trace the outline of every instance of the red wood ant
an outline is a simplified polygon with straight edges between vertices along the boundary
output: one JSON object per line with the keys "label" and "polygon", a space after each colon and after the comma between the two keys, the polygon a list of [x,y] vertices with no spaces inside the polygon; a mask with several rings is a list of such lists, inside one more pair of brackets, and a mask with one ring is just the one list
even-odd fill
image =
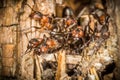
{"label": "red wood ant", "polygon": [[43,29],[51,30],[52,28],[52,23],[51,25],[52,19],[52,18],[47,15],[43,15],[41,12],[33,10],[30,6],[29,4],[25,4],[30,7],[33,12],[29,15],[30,18],[36,21],[38,21],[41,26],[41,29],[45,30]]}
{"label": "red wood ant", "polygon": [[38,21],[42,18],[43,14],[41,12],[35,11],[29,15],[30,18],[35,20]]}
{"label": "red wood ant", "polygon": [[50,48],[46,45],[39,45],[38,47],[34,48],[34,54],[38,54],[39,55],[45,53],[47,53],[49,49]]}
{"label": "red wood ant", "polygon": [[108,21],[109,23],[109,18],[110,16],[105,12],[101,10],[97,11],[96,11],[94,15],[94,16],[98,21],[96,26],[95,35],[95,36],[104,38],[108,38],[110,34],[109,31],[109,26],[108,28],[109,24]]}
{"label": "red wood ant", "polygon": [[51,53],[58,49],[59,48],[59,44],[57,40],[50,38],[44,37],[43,39],[39,38],[34,38],[30,40],[28,45],[27,48],[26,53],[32,51],[33,48],[34,52],[34,53],[39,55],[43,53]]}
{"label": "red wood ant", "polygon": [[80,26],[79,26],[74,30],[72,32],[72,36],[76,38],[83,38],[84,36],[84,32],[82,27]]}
{"label": "red wood ant", "polygon": [[66,26],[69,26],[73,24],[74,23],[73,19],[68,18],[65,22]]}
{"label": "red wood ant", "polygon": [[49,47],[50,48],[54,48],[58,46],[58,42],[57,41],[53,39],[49,39],[49,41],[48,39],[46,43]]}
{"label": "red wood ant", "polygon": [[42,18],[43,14],[41,12],[37,11],[35,11],[29,4],[25,4],[32,10],[32,12],[29,16],[30,18],[35,20],[38,21]]}
{"label": "red wood ant", "polygon": [[30,14],[30,18],[35,20],[39,22],[42,28],[39,29],[42,29],[44,31],[46,30],[50,36],[51,37],[43,37],[43,39],[37,38],[31,39],[28,44],[26,52],[30,52],[33,48],[34,49],[34,53],[39,55],[43,53],[52,53],[58,50],[63,48],[68,50],[72,50],[72,51],[80,53],[85,45],[88,45],[90,40],[92,39],[96,39],[96,37],[100,37],[100,36],[105,39],[107,38],[109,34],[108,27],[108,18],[109,18],[107,14],[103,12],[99,14],[95,12],[94,14],[85,16],[84,17],[85,20],[82,20],[83,17],[78,18],[76,19],[73,17],[74,15],[72,11],[69,7],[66,7],[63,12],[63,17],[65,18],[60,18],[60,20],[54,19],[53,21],[53,18],[46,15],[43,15],[42,13],[35,11],[34,12]]}
{"label": "red wood ant", "polygon": [[42,53],[44,53],[48,52],[49,47],[47,46],[41,46],[41,48],[40,49]]}
{"label": "red wood ant", "polygon": [[29,52],[34,48],[35,48],[41,44],[43,40],[44,39],[38,38],[34,38],[30,40],[28,44],[27,49],[25,52],[25,54]]}

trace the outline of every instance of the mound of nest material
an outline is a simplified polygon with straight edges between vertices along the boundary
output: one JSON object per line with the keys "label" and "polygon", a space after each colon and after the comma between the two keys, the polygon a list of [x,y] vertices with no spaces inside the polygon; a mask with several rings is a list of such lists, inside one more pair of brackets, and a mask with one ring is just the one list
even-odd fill
{"label": "mound of nest material", "polygon": [[[82,15],[78,17],[74,17],[71,8],[67,7],[66,7],[63,14],[63,18],[58,18],[54,16],[51,16],[45,15],[39,12],[35,11],[31,14],[30,13],[30,18],[34,20],[38,21],[41,26],[41,27],[34,26],[35,29],[39,31],[42,35],[42,37],[36,38],[31,39],[28,44],[27,49],[25,53],[26,54],[32,51],[33,51],[33,55],[35,56],[35,60],[38,60],[38,63],[35,62],[39,69],[36,70],[40,70],[39,75],[39,77],[43,80],[99,80],[103,80],[104,75],[108,73],[111,73],[115,67],[114,58],[113,59],[114,53],[114,48],[116,45],[115,37],[116,38],[112,32],[114,32],[110,29],[113,29],[111,19],[108,13],[103,9],[96,9],[90,10],[89,14]],[[38,66],[39,63],[42,66]]]}

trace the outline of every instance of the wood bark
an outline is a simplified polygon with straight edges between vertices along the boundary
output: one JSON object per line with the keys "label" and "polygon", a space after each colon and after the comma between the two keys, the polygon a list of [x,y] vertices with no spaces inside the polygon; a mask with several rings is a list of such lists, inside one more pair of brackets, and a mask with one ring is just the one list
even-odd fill
{"label": "wood bark", "polygon": [[[41,35],[37,32],[34,32],[33,28],[32,30],[32,26],[41,26],[38,24],[40,23],[35,21],[31,19],[30,19],[29,15],[33,12],[31,8],[32,8],[36,11],[39,11],[43,13],[44,14],[50,14],[48,15],[54,14],[54,9],[53,0],[44,0],[46,1],[38,0],[3,0],[5,1],[0,1],[1,2],[0,7],[0,13],[1,11],[0,20],[0,49],[1,55],[6,56],[12,58],[15,56],[15,60],[16,67],[14,67],[16,70],[16,76],[21,79],[29,78],[30,79],[28,76],[32,76],[31,75],[33,69],[33,58],[29,55],[25,56],[24,59],[20,56],[23,55],[27,48],[28,41],[32,38],[38,37]],[[2,49],[1,44],[13,44],[15,46],[10,53],[10,55],[8,52],[11,48]],[[6,61],[10,59],[3,59],[1,64],[6,63],[2,65],[9,64]],[[13,57],[12,55],[13,49],[15,54]],[[30,5],[30,7],[26,5],[26,3]],[[27,57],[27,61],[24,62],[24,61]],[[27,33],[26,29],[30,31]],[[0,72],[3,67],[1,69],[1,65],[0,66]],[[26,71],[24,71],[24,68],[26,68]],[[25,63],[24,65],[22,64]],[[29,65],[31,65],[32,63],[32,66]],[[18,76],[21,75],[23,76]],[[3,49],[3,53],[2,51]],[[28,70],[27,68],[28,66]]]}

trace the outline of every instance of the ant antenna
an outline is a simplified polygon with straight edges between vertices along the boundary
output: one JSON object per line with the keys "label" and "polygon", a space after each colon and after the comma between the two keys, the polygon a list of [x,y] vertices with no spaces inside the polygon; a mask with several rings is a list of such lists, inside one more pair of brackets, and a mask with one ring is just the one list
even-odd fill
{"label": "ant antenna", "polygon": [[26,5],[33,11],[35,11],[30,5],[26,3],[25,5]]}

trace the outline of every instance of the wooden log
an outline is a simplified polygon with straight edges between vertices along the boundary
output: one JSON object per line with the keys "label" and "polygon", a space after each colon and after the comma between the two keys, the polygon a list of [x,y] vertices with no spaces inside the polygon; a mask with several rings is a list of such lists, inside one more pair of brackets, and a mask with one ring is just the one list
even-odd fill
{"label": "wooden log", "polygon": [[14,44],[2,44],[2,57],[13,57]]}
{"label": "wooden log", "polygon": [[65,77],[66,73],[65,74],[66,70],[66,60],[65,51],[61,50],[58,55],[58,65],[56,75],[56,80],[63,80],[66,76]]}

